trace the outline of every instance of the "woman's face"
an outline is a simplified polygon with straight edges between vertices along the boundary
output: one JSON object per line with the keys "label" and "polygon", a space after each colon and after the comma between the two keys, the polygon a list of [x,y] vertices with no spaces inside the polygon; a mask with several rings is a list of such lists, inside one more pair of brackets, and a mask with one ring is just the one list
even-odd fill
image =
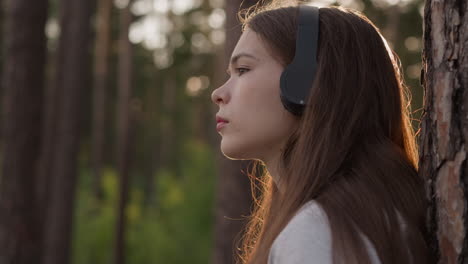
{"label": "woman's face", "polygon": [[297,119],[283,107],[280,97],[280,76],[284,67],[270,55],[259,36],[253,31],[247,28],[241,36],[233,52],[228,70],[230,77],[222,86],[213,91],[211,100],[219,106],[217,116],[229,121],[218,131],[222,137],[221,150],[226,157],[233,159],[258,159],[265,162],[281,152],[285,143],[293,129],[297,124]]}

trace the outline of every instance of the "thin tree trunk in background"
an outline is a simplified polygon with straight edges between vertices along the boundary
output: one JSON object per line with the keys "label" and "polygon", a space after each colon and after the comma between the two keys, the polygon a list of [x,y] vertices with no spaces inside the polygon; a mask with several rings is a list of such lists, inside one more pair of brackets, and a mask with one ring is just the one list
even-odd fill
{"label": "thin tree trunk in background", "polygon": [[467,198],[468,182],[466,177],[468,164],[466,160],[467,156],[465,143],[468,142],[468,92],[468,53],[466,49],[468,41],[468,5],[462,1],[441,1],[427,0],[424,12],[424,40],[423,63],[425,71],[424,86],[424,112],[422,118],[420,149],[420,173],[427,178],[427,197],[431,203],[428,213],[427,223],[430,233],[431,248],[438,257],[438,263],[466,263],[466,257],[468,253],[467,227]]}
{"label": "thin tree trunk in background", "polygon": [[161,165],[166,168],[174,168],[175,150],[174,151],[175,131],[175,121],[173,117],[175,110],[177,98],[177,87],[175,77],[175,72],[172,70],[168,70],[168,72],[164,78],[163,93],[162,98],[163,106],[161,114],[161,120],[160,125],[161,133],[160,131],[161,139],[160,150],[159,154]]}
{"label": "thin tree trunk in background", "polygon": [[[3,72],[2,67],[3,69],[4,55],[4,39],[3,35],[4,29],[4,18],[6,14],[3,0],[0,0],[0,103],[3,99],[3,83],[2,78],[3,78],[2,74]],[[0,113],[0,131],[2,131],[2,116]],[[2,141],[1,132],[0,135],[0,149],[2,149]]]}
{"label": "thin tree trunk in background", "polygon": [[6,17],[4,34],[5,46],[3,73],[2,130],[3,142],[0,177],[0,263],[11,264],[25,264],[36,263],[40,257],[42,246],[42,231],[41,224],[43,220],[34,187],[41,180],[37,176],[35,168],[38,160],[40,142],[41,112],[44,84],[46,57],[46,40],[44,31],[47,15],[47,1],[9,0],[4,7]]}
{"label": "thin tree trunk in background", "polygon": [[[150,148],[147,162],[144,163],[148,164],[145,171],[144,202],[144,208],[146,209],[157,206],[157,203],[155,189],[155,179],[157,171],[161,165],[160,148],[161,142],[160,125],[162,105],[159,99],[159,88],[154,87],[154,89],[146,89],[145,103],[147,110],[147,116],[145,120],[147,140],[150,142],[148,148]],[[157,79],[160,78],[158,73],[154,73],[158,75]]]}
{"label": "thin tree trunk in background", "polygon": [[52,51],[49,50],[47,55],[50,62],[50,64],[46,69],[44,98],[44,102],[42,110],[43,114],[41,129],[41,145],[38,165],[37,168],[38,177],[42,180],[36,184],[36,189],[38,202],[40,203],[41,208],[45,218],[49,205],[50,193],[52,181],[52,166],[54,149],[57,129],[58,104],[59,100],[58,95],[59,90],[58,87],[60,85],[57,78],[56,79],[58,70],[56,65],[64,64],[59,60],[64,57],[63,53],[66,53],[66,49],[56,49]]}
{"label": "thin tree trunk in background", "polygon": [[[250,182],[247,176],[240,171],[247,171],[247,166],[251,161],[235,161],[227,159],[220,153],[218,140],[217,148],[218,150],[218,173],[215,212],[214,249],[212,260],[213,264],[226,264],[233,263],[235,243],[240,238],[240,234],[245,226],[246,222],[242,217],[250,214],[250,210],[252,202]],[[242,2],[242,8],[246,8],[258,2],[253,0],[248,1],[244,0],[234,0],[232,1],[226,1],[226,42],[223,67],[227,68],[227,63],[236,44],[241,34],[241,26],[237,18],[237,13]]]}
{"label": "thin tree trunk in background", "polygon": [[57,95],[57,130],[55,134],[51,172],[52,181],[50,192],[49,206],[47,214],[47,223],[45,227],[45,247],[43,259],[43,264],[65,264],[70,262],[71,240],[77,171],[77,156],[79,147],[81,112],[83,103],[84,89],[89,86],[90,72],[89,73],[90,57],[89,47],[90,41],[90,21],[92,10],[92,0],[71,0],[69,1],[61,1],[61,30],[59,42],[59,51],[56,75]]}
{"label": "thin tree trunk in background", "polygon": [[98,199],[102,199],[101,180],[101,171],[103,163],[104,144],[104,140],[106,120],[106,110],[109,63],[109,56],[111,32],[110,29],[111,18],[112,0],[98,0],[96,36],[95,53],[95,57],[93,103],[93,118],[92,135],[93,139],[92,150],[92,171],[93,187],[95,195]]}
{"label": "thin tree trunk in background", "polygon": [[132,46],[128,37],[129,28],[132,20],[132,15],[130,11],[132,1],[129,1],[127,7],[121,10],[120,21],[119,56],[119,73],[117,113],[117,160],[118,172],[120,176],[120,186],[117,223],[116,228],[116,235],[114,251],[114,264],[125,264],[125,243],[126,219],[125,210],[128,198],[129,186],[130,157],[131,149],[132,127],[133,119],[130,107],[131,94],[132,88]]}

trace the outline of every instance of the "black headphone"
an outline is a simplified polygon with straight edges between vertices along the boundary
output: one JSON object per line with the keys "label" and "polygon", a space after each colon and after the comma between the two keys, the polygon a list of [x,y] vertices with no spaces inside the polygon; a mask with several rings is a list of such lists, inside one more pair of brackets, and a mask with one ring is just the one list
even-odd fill
{"label": "black headphone", "polygon": [[295,56],[291,64],[287,65],[280,78],[281,101],[286,110],[297,116],[302,115],[315,75],[317,66],[317,52],[319,29],[319,8],[314,6],[304,5],[299,5],[298,26],[297,32]]}

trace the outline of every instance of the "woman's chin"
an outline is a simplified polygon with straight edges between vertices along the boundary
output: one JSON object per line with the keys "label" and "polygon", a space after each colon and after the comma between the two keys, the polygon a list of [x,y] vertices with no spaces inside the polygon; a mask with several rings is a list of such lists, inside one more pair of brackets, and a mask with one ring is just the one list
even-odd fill
{"label": "woman's chin", "polygon": [[239,160],[248,159],[248,155],[246,155],[245,150],[240,147],[239,148],[240,144],[234,144],[231,142],[227,142],[224,138],[221,142],[221,144],[220,148],[223,155],[227,158],[233,160]]}

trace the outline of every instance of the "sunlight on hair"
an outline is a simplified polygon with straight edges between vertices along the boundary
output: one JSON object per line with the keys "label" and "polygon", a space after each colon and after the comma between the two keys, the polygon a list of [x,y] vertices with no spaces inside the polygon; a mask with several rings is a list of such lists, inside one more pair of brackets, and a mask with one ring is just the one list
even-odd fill
{"label": "sunlight on hair", "polygon": [[[303,2],[303,4],[308,5],[312,5],[318,7],[327,7],[335,3],[335,0],[319,0],[312,2],[306,1],[308,2]],[[301,2],[300,0],[299,2]]]}
{"label": "sunlight on hair", "polygon": [[189,96],[195,96],[199,95],[202,91],[209,87],[210,81],[208,77],[203,75],[201,76],[193,76],[188,79],[186,83],[186,91]]}
{"label": "sunlight on hair", "polygon": [[393,46],[391,42],[387,41],[387,39],[379,32],[378,32],[382,40],[389,55],[393,63],[394,61],[395,63],[395,58],[392,51],[392,46]]}
{"label": "sunlight on hair", "polygon": [[351,8],[361,12],[365,9],[365,5],[363,1],[361,0],[318,0],[313,2],[307,1],[298,1],[298,3],[306,5],[311,5],[319,7],[323,7],[336,6],[336,4],[343,7],[347,8]]}

